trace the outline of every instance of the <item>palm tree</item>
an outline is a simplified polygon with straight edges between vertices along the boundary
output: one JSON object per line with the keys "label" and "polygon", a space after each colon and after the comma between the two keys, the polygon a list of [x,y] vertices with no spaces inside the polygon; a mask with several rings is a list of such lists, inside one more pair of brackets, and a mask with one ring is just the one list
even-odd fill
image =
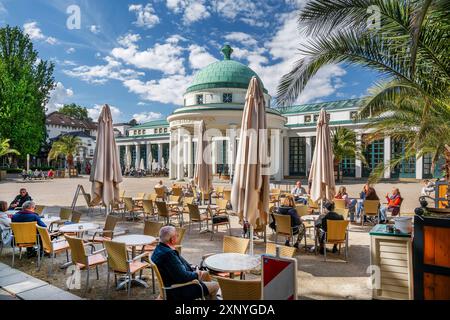
{"label": "palm tree", "polygon": [[[374,117],[383,117],[385,128],[389,125],[391,133],[396,131],[397,123],[386,118],[401,117],[405,114],[394,115],[400,110],[400,105],[410,104],[409,108],[419,108],[414,126],[402,126],[402,135],[409,137],[405,156],[415,152],[419,154],[431,149],[442,153],[444,144],[450,145],[450,137],[439,135],[425,139],[431,129],[433,135],[439,132],[448,132],[450,124],[450,45],[449,37],[450,25],[448,17],[450,10],[450,1],[441,0],[311,0],[299,14],[299,23],[308,35],[315,35],[314,39],[300,50],[304,55],[288,74],[284,75],[278,87],[278,104],[283,105],[295,101],[310,79],[324,66],[331,63],[342,63],[364,67],[379,72],[382,79],[371,88],[369,96],[363,100],[358,118]],[[370,14],[371,9],[379,12],[379,25],[375,28],[369,28]],[[450,201],[450,177],[447,196]]]}
{"label": "palm tree", "polygon": [[73,167],[74,161],[73,162],[74,156],[77,152],[79,147],[81,146],[81,142],[80,138],[72,136],[67,135],[62,137],[58,140],[52,143],[52,147],[49,153],[48,157],[48,161],[55,160],[60,156],[64,156],[67,162],[69,169],[69,173]]}
{"label": "palm tree", "polygon": [[356,133],[348,128],[342,127],[338,127],[333,130],[331,143],[333,148],[334,160],[334,167],[337,168],[337,180],[341,181],[342,173],[341,175],[342,167],[342,161],[346,158],[355,158],[361,160],[365,162],[364,158],[356,144]]}
{"label": "palm tree", "polygon": [[0,158],[4,156],[9,154],[13,154],[20,155],[20,154],[17,150],[10,148],[10,144],[9,143],[10,139],[4,139],[0,138]]}

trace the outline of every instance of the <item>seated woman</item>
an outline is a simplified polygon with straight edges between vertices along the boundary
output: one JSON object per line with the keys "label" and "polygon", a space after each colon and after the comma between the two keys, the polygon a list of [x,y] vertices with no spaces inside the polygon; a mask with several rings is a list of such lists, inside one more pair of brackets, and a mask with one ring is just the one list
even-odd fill
{"label": "seated woman", "polygon": [[3,246],[7,246],[10,242],[12,238],[12,233],[10,227],[11,220],[8,216],[6,212],[8,208],[8,203],[5,201],[0,201],[0,241],[2,242]]}
{"label": "seated woman", "polygon": [[[365,191],[364,195],[365,196],[360,199],[367,200],[379,200],[379,198],[374,188],[372,187],[368,187],[366,193]],[[361,213],[361,212],[364,207],[363,202],[363,201],[358,203],[357,214],[357,218],[359,221]],[[366,217],[364,217],[365,222],[367,221]],[[363,193],[361,193],[361,197],[363,194]]]}
{"label": "seated woman", "polygon": [[338,193],[335,195],[335,199],[341,199],[345,200],[346,207],[349,211],[350,217],[350,221],[353,222],[354,222],[355,207],[357,202],[356,199],[350,199],[346,191],[346,187],[342,186],[339,189]]}
{"label": "seated woman", "polygon": [[[298,245],[302,238],[302,235],[305,229],[300,217],[299,217],[295,208],[295,202],[292,196],[288,195],[290,196],[285,197],[281,205],[278,209],[278,213],[283,215],[287,215],[291,216],[291,225],[294,229],[294,234],[298,234],[297,241],[294,245],[294,247],[298,248]],[[287,238],[285,245],[290,247],[290,238]],[[276,229],[276,224],[275,227]]]}
{"label": "seated woman", "polygon": [[393,188],[392,191],[392,195],[386,194],[386,200],[388,201],[387,205],[384,205],[380,210],[379,219],[379,223],[386,223],[387,216],[386,214],[387,212],[391,212],[393,216],[394,216],[398,215],[400,211],[400,207],[402,200],[400,192],[398,188]]}

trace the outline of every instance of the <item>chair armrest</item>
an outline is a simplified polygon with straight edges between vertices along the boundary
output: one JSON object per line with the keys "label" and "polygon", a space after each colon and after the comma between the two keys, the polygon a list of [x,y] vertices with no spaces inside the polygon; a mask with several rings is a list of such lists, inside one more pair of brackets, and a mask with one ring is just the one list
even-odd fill
{"label": "chair armrest", "polygon": [[102,248],[102,249],[92,252],[91,255],[94,255],[99,254],[106,251],[106,248]]}
{"label": "chair armrest", "polygon": [[137,256],[130,260],[128,261],[131,262],[142,259],[143,257],[144,259],[144,257],[149,255],[149,252],[145,252]]}
{"label": "chair armrest", "polygon": [[[195,284],[199,285],[201,287],[199,280],[193,280],[191,281],[186,283],[180,284],[175,284],[170,287],[164,287],[165,290],[177,289],[178,288],[187,286]],[[203,295],[203,289],[202,291],[202,297]]]}
{"label": "chair armrest", "polygon": [[209,253],[202,256],[202,261],[203,261],[207,258],[211,256],[217,254],[215,253]]}

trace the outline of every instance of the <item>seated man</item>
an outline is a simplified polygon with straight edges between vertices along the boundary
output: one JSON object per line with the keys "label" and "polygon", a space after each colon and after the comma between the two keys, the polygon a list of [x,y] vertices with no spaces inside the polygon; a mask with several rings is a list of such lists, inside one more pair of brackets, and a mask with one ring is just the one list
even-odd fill
{"label": "seated man", "polygon": [[[41,219],[38,214],[35,213],[35,203],[32,201],[27,201],[22,205],[22,210],[13,215],[10,222],[17,223],[32,222],[36,221],[37,225],[43,227],[47,227],[46,225]],[[28,257],[32,257],[36,256],[36,252],[34,248],[27,248],[27,255]],[[42,246],[41,249],[42,251]]]}
{"label": "seated man", "polygon": [[166,194],[170,193],[169,192],[168,187],[167,189],[167,185],[166,187],[161,179],[156,186],[155,184],[155,188],[162,188],[164,189]]}
{"label": "seated man", "polygon": [[21,208],[26,201],[32,201],[32,199],[25,188],[21,188],[20,191],[20,192],[11,203],[8,210],[13,210],[17,208]]}
{"label": "seated man", "polygon": [[[319,252],[324,255],[325,245],[324,243],[325,239],[325,232],[327,232],[327,220],[344,220],[343,216],[334,212],[334,202],[330,202],[326,201],[323,205],[327,212],[325,215],[323,215],[316,220],[315,226],[318,230],[318,235],[320,243],[320,247]],[[333,253],[337,252],[337,245],[335,244],[332,251]]]}
{"label": "seated man", "polygon": [[[157,266],[166,287],[189,282],[193,280],[199,280],[203,290],[204,296],[209,299],[215,299],[219,288],[218,283],[210,281],[209,274],[207,271],[194,270],[186,260],[179,255],[175,248],[178,235],[175,227],[171,226],[165,226],[160,229],[159,237],[160,242],[152,255],[151,259]],[[175,300],[193,300],[202,297],[202,290],[197,284],[191,285],[167,291],[168,298]]]}
{"label": "seated man", "polygon": [[296,202],[298,203],[298,202],[302,203],[306,205],[307,204],[307,200],[304,197],[308,196],[306,191],[302,186],[301,181],[297,181],[296,184],[296,186],[291,190],[291,194],[293,195]]}

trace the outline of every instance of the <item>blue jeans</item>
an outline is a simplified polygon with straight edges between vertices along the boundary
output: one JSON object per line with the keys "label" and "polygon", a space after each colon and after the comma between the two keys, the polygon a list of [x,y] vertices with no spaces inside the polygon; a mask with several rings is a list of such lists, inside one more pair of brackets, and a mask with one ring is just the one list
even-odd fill
{"label": "blue jeans", "polygon": [[308,201],[306,199],[302,198],[296,198],[295,201],[297,203],[303,203],[301,204],[307,205]]}
{"label": "blue jeans", "polygon": [[379,221],[385,221],[387,217],[386,212],[390,210],[389,209],[387,206],[384,206],[380,208],[379,213]]}
{"label": "blue jeans", "polygon": [[361,212],[364,207],[363,202],[364,201],[361,201],[357,203],[356,215],[358,219],[361,215]]}
{"label": "blue jeans", "polygon": [[349,209],[350,221],[354,221],[355,207],[357,203],[357,200],[355,199],[351,199],[351,200],[348,206],[347,207],[348,211]]}

